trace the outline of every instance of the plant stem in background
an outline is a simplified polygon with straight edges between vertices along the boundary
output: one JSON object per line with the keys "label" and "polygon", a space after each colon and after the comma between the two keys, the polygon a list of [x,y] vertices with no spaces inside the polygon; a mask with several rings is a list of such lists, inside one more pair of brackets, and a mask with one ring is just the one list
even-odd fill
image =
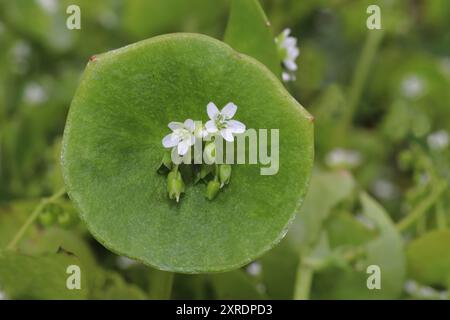
{"label": "plant stem in background", "polygon": [[162,300],[166,300],[170,299],[173,285],[174,274],[173,272],[159,271],[160,272],[155,272],[152,278],[149,295],[150,299]]}
{"label": "plant stem in background", "polygon": [[304,263],[300,262],[297,271],[297,277],[294,289],[294,300],[305,300],[309,299],[310,291],[312,282],[313,274],[314,272],[312,268]]}
{"label": "plant stem in background", "polygon": [[353,76],[352,82],[349,89],[348,96],[348,105],[344,112],[342,124],[343,133],[346,133],[350,126],[359,103],[370,69],[383,37],[383,32],[380,30],[372,30],[369,31],[356,67]]}
{"label": "plant stem in background", "polygon": [[445,212],[444,211],[443,201],[442,200],[438,200],[436,204],[436,217],[437,225],[438,229],[446,229],[447,225],[447,221]]}
{"label": "plant stem in background", "polygon": [[25,234],[28,229],[34,222],[39,215],[45,207],[46,205],[55,201],[66,193],[65,188],[63,188],[49,198],[43,198],[19,230],[14,237],[10,242],[7,247],[8,250],[14,250],[21,239]]}
{"label": "plant stem in background", "polygon": [[443,193],[448,187],[448,182],[444,180],[439,182],[438,182],[436,186],[429,196],[423,200],[412,212],[397,224],[397,228],[399,231],[403,231],[407,229],[412,225],[426,213],[435,203]]}

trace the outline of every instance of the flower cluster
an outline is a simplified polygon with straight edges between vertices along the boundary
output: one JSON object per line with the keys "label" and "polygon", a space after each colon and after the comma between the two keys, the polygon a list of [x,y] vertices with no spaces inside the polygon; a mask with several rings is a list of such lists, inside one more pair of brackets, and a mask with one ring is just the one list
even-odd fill
{"label": "flower cluster", "polygon": [[169,122],[168,127],[173,131],[162,139],[162,146],[169,150],[164,155],[160,166],[158,172],[163,173],[169,171],[167,178],[167,189],[169,198],[179,202],[181,194],[185,192],[185,186],[179,166],[171,160],[174,153],[179,156],[184,156],[188,154],[197,141],[204,143],[204,156],[208,159],[211,164],[191,165],[195,175],[194,179],[195,183],[202,181],[207,182],[206,193],[207,198],[211,200],[214,199],[220,189],[230,182],[231,174],[231,166],[228,164],[219,164],[215,163],[215,140],[219,135],[225,140],[229,142],[234,142],[235,135],[245,133],[246,127],[242,122],[232,119],[237,111],[237,106],[231,102],[227,104],[220,111],[212,101],[207,106],[207,114],[209,119],[204,126],[199,122],[195,122],[191,119],[188,119],[183,122]]}
{"label": "flower cluster", "polygon": [[297,65],[295,61],[299,55],[300,52],[297,46],[297,38],[290,36],[291,30],[286,27],[280,35],[275,38],[275,41],[277,45],[279,55],[282,61],[283,66],[284,70],[282,74],[282,78],[284,82],[295,81],[296,79],[295,73],[298,69]]}

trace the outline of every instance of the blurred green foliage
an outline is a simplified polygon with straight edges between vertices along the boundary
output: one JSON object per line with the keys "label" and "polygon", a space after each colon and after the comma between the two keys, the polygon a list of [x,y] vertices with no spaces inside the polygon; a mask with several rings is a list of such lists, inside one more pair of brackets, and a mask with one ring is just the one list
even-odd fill
{"label": "blurred green foliage", "polygon": [[[198,299],[212,298],[289,299],[293,297],[334,299],[355,298],[448,298],[450,267],[450,199],[449,182],[450,78],[450,2],[445,0],[422,1],[264,0],[261,3],[276,35],[288,26],[298,39],[301,52],[298,62],[297,81],[285,84],[290,91],[316,118],[316,167],[308,198],[287,236],[276,248],[247,267],[227,273],[214,275],[175,275],[172,297]],[[60,143],[68,108],[85,65],[92,55],[117,48],[155,35],[171,32],[199,32],[223,39],[230,7],[227,0],[164,0],[104,1],[0,0],[0,248],[4,248],[23,224],[41,197],[51,195],[63,186],[59,165]],[[79,222],[68,227],[56,222],[49,226],[41,222],[32,225],[19,245],[19,252],[37,257],[29,262],[26,256],[1,255],[0,259],[16,260],[21,272],[35,266],[43,280],[64,256],[57,252],[60,247],[76,255],[88,270],[88,290],[76,298],[109,299],[149,299],[154,278],[159,272],[114,255],[98,244]],[[374,35],[366,27],[368,4],[379,4],[382,15],[382,36],[376,41],[370,39]],[[382,267],[382,290],[367,290],[366,266],[375,263]],[[81,9],[82,29],[69,31],[65,26],[67,4],[78,4]],[[45,291],[27,290],[28,298],[73,298],[49,284]],[[21,298],[30,284],[0,283],[0,288],[13,298]],[[63,212],[75,212],[69,201],[62,198]],[[9,274],[5,264],[0,261],[0,274]]]}

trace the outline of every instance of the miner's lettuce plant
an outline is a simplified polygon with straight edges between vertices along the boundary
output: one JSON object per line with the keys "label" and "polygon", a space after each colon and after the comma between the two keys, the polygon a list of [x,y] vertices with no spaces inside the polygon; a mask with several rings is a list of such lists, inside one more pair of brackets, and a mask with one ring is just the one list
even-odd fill
{"label": "miner's lettuce plant", "polygon": [[[105,246],[113,251],[165,271],[188,273],[214,272],[232,270],[249,263],[280,241],[285,234],[306,192],[313,159],[313,118],[290,96],[277,77],[260,62],[235,50],[220,41],[199,34],[171,34],[156,37],[91,58],[72,103],[65,131],[63,145],[63,170],[68,192],[91,233]],[[165,181],[156,172],[161,161],[162,153],[161,138],[166,135],[168,123],[176,119],[195,119],[204,121],[207,130],[211,132],[216,123],[206,117],[205,107],[211,100],[222,106],[232,100],[239,108],[239,119],[252,128],[281,128],[281,138],[279,143],[280,165],[278,175],[261,176],[258,168],[251,164],[233,166],[233,181],[213,202],[205,198],[205,186],[182,185],[187,195],[178,204],[167,197]],[[262,12],[256,1],[236,1],[234,7],[246,3],[254,17],[245,19],[267,32]],[[189,171],[176,168],[175,175],[168,178],[187,181],[193,178]],[[226,39],[232,44],[235,39],[245,43],[245,35],[227,31]],[[232,30],[244,22],[232,13],[228,30]],[[265,48],[265,41],[275,48],[274,39],[268,36],[261,39],[260,47]],[[191,144],[190,137],[179,153],[184,155]],[[280,65],[276,54],[270,62],[274,65]],[[209,118],[214,117],[212,104],[208,109]],[[190,121],[184,130],[188,133],[194,121]],[[163,146],[175,147],[171,141]],[[185,137],[181,137],[178,152]]]}

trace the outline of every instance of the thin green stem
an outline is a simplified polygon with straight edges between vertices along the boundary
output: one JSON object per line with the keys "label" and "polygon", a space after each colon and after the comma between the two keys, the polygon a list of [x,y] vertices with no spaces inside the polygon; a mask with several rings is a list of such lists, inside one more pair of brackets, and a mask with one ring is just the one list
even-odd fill
{"label": "thin green stem", "polygon": [[166,300],[170,299],[173,285],[174,273],[172,272],[161,271],[159,272],[155,272],[153,276],[150,290],[149,295],[150,299],[161,300]]}
{"label": "thin green stem", "polygon": [[25,234],[28,229],[34,222],[39,215],[45,207],[46,205],[55,201],[66,193],[65,189],[63,188],[49,198],[43,198],[33,211],[31,214],[7,246],[7,250],[14,250],[19,242]]}
{"label": "thin green stem", "polygon": [[215,181],[219,181],[219,165],[217,164],[215,164],[215,175],[214,179]]}
{"label": "thin green stem", "polygon": [[399,231],[403,231],[407,229],[411,226],[427,212],[434,204],[444,192],[448,187],[448,182],[444,180],[440,181],[428,197],[427,197],[407,216],[397,224],[397,228]]}
{"label": "thin green stem", "polygon": [[416,231],[419,236],[424,234],[426,232],[427,224],[427,219],[426,215],[422,215],[417,221],[416,226]]}
{"label": "thin green stem", "polygon": [[297,275],[294,292],[294,300],[305,300],[309,299],[312,280],[314,272],[312,268],[304,263],[300,262],[297,271]]}
{"label": "thin green stem", "polygon": [[447,220],[446,215],[444,211],[443,202],[442,200],[438,200],[436,204],[436,222],[438,229],[446,229],[447,227]]}
{"label": "thin green stem", "polygon": [[373,30],[368,33],[368,35],[366,39],[354,73],[348,95],[348,105],[344,115],[342,124],[344,132],[349,129],[358,105],[369,74],[369,72],[380,44],[383,37],[383,31],[379,30]]}

